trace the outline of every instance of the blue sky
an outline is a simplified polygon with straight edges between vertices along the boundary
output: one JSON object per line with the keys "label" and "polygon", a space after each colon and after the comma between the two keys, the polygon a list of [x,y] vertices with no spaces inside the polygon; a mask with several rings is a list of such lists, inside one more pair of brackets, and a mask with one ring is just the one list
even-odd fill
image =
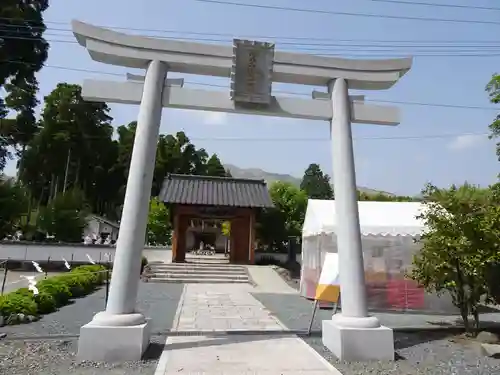
{"label": "blue sky", "polygon": [[[42,96],[46,95],[60,82],[80,83],[86,78],[121,79],[109,75],[53,68],[57,67],[125,74],[125,69],[93,62],[82,46],[59,41],[74,41],[70,31],[70,21],[74,18],[94,24],[125,28],[131,33],[169,37],[214,39],[218,42],[229,44],[232,37],[271,36],[279,49],[294,50],[311,53],[341,53],[347,56],[362,54],[361,49],[373,50],[373,40],[397,41],[384,55],[391,57],[398,51],[397,55],[415,55],[413,69],[392,89],[382,92],[365,92],[367,99],[490,107],[484,87],[493,73],[500,70],[500,47],[478,50],[478,41],[494,41],[500,30],[500,25],[434,22],[303,13],[203,3],[191,0],[146,0],[126,3],[122,0],[52,0],[45,17],[49,29],[46,38],[52,40],[47,65],[39,74]],[[467,181],[484,185],[494,182],[500,170],[500,165],[495,156],[494,143],[487,138],[487,127],[497,112],[491,110],[401,105],[402,121],[399,127],[385,127],[370,125],[353,125],[354,130],[358,185],[403,194],[416,194],[427,181],[441,186]],[[169,134],[183,129],[197,146],[219,155],[223,162],[246,168],[252,167],[300,176],[310,163],[319,163],[326,173],[332,173],[328,123],[319,122],[164,109],[161,132]],[[404,16],[469,19],[500,21],[500,11],[488,11],[390,4],[364,0],[309,1],[287,0],[236,0],[243,2],[281,6],[324,9],[341,12],[370,13]],[[461,50],[490,56],[461,57],[453,56],[418,56],[429,53],[428,41],[471,41]],[[111,105],[116,127],[136,119],[138,106]],[[185,77],[190,82],[226,85],[228,81],[207,77]],[[278,84],[275,89],[308,94],[312,88]],[[473,4],[464,0],[434,1],[444,4]],[[473,5],[498,6],[494,0],[480,0]],[[408,47],[411,40],[424,41],[422,48]],[[14,174],[15,163],[9,163],[6,173]],[[285,39],[298,37],[325,40],[317,41]],[[457,54],[443,48],[435,48],[442,54]],[[323,43],[323,46],[304,46],[297,43]],[[340,47],[339,40],[357,40]],[[385,52],[365,52],[382,58]],[[202,35],[187,33],[207,33]]]}

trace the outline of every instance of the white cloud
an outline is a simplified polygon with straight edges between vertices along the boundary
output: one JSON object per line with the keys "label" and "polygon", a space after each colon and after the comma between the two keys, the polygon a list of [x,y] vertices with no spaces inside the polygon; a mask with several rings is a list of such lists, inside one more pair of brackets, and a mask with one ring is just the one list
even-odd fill
{"label": "white cloud", "polygon": [[471,134],[467,135],[461,135],[454,138],[452,142],[448,145],[449,149],[457,151],[474,148],[481,143],[486,139],[484,135],[478,135]]}
{"label": "white cloud", "polygon": [[223,112],[203,112],[204,124],[211,125],[222,125],[226,123],[227,119],[227,113]]}

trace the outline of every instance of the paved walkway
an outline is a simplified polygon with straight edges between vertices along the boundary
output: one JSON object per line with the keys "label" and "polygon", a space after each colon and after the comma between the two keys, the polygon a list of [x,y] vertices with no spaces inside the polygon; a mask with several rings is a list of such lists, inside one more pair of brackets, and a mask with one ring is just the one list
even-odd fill
{"label": "paved walkway", "polygon": [[298,291],[287,284],[279,274],[273,268],[273,266],[262,266],[251,265],[247,266],[248,272],[252,280],[256,285],[255,289],[252,291],[255,293],[270,293],[293,294],[297,294]]}
{"label": "paved walkway", "polygon": [[[297,375],[323,375],[340,374],[316,352],[300,339],[294,336],[277,336],[270,333],[266,335],[235,334],[225,335],[169,337],[157,368],[155,375],[194,374],[214,375],[235,374],[278,375],[282,374]],[[217,284],[186,284],[174,323],[174,330],[183,331],[232,331],[236,330],[257,331],[269,331],[283,330],[287,329],[268,312],[249,292],[256,291],[251,285]]]}

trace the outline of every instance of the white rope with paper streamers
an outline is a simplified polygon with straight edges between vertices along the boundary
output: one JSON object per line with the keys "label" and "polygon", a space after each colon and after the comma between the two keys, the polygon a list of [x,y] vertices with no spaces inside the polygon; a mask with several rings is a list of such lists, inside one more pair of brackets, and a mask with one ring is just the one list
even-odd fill
{"label": "white rope with paper streamers", "polygon": [[41,273],[45,273],[44,272],[40,265],[38,265],[40,264],[34,261],[32,261],[32,263],[37,272]]}
{"label": "white rope with paper streamers", "polygon": [[65,267],[69,270],[71,269],[71,266],[70,265],[64,257],[62,257],[62,259],[64,262]]}
{"label": "white rope with paper streamers", "polygon": [[22,275],[21,277],[27,280],[28,282],[28,289],[33,292],[34,295],[38,295],[39,293],[39,291],[37,287],[35,286],[37,285],[36,276],[28,276]]}
{"label": "white rope with paper streamers", "polygon": [[96,263],[89,254],[86,254],[86,256],[91,264],[95,265]]}

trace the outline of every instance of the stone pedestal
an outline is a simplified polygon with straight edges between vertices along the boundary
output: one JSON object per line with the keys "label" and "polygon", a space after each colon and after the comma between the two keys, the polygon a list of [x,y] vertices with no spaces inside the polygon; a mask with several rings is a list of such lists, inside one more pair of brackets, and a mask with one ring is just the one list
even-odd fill
{"label": "stone pedestal", "polygon": [[[377,318],[363,318],[365,321],[357,326],[349,318],[345,318],[340,315],[335,315],[332,320],[324,320],[322,323],[322,339],[323,345],[329,349],[339,360],[352,361],[383,360],[389,361],[394,360],[394,343],[393,330],[387,327],[379,325]],[[370,327],[370,325],[378,325],[378,327]]]}
{"label": "stone pedestal", "polygon": [[137,361],[141,359],[149,344],[150,336],[150,323],[140,314],[110,315],[103,312],[97,314],[91,322],[81,327],[78,348],[77,358],[80,360],[90,360],[98,362],[116,362]]}

